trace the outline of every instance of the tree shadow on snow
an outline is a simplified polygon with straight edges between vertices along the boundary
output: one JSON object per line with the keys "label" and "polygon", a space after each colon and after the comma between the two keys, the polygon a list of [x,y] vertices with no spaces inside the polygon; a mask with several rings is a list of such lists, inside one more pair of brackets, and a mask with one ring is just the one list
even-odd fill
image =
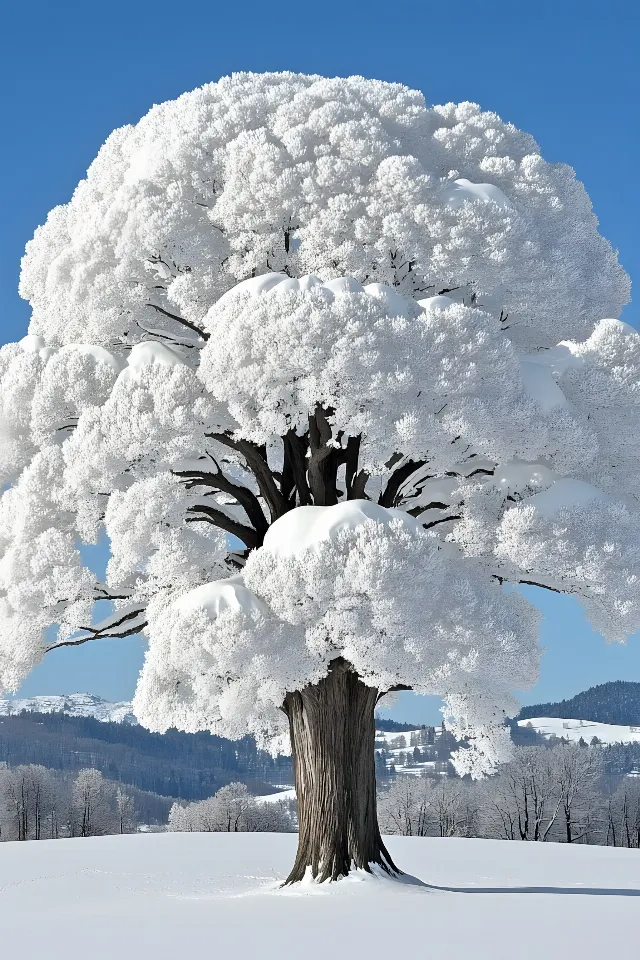
{"label": "tree shadow on snow", "polygon": [[445,886],[427,883],[421,885],[431,890],[445,892],[469,894],[538,894],[604,896],[640,897],[640,890],[628,888],[605,888],[534,886],[510,887],[461,887]]}

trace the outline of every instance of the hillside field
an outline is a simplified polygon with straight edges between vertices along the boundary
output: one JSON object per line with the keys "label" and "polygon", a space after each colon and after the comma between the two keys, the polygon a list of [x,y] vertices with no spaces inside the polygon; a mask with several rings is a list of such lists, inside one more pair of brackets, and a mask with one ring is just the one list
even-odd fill
{"label": "hillside field", "polygon": [[66,960],[73,956],[91,956],[92,960],[159,960],[209,956],[269,960],[295,955],[311,960],[336,956],[421,958],[445,956],[451,960],[558,960],[562,958],[634,960],[638,957],[637,920],[640,903],[640,861],[637,850],[480,840],[389,838],[390,853],[405,870],[431,885],[405,884],[361,874],[335,884],[284,889],[278,886],[293,860],[296,836],[269,834],[166,834],[0,844],[0,920],[4,949],[13,956]]}
{"label": "hillside field", "polygon": [[621,725],[601,723],[578,719],[569,719],[554,717],[542,716],[533,717],[518,721],[518,726],[523,727],[531,726],[535,731],[546,738],[553,736],[566,739],[571,742],[578,742],[581,738],[589,745],[595,736],[601,744],[630,743],[640,742],[640,726]]}

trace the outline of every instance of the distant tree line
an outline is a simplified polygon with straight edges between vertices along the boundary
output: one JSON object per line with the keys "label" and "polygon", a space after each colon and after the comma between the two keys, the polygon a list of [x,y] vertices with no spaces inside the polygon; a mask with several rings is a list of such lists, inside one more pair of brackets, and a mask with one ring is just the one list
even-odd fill
{"label": "distant tree line", "polygon": [[603,723],[625,725],[640,725],[640,682],[615,681],[595,686],[569,699],[556,702],[529,705],[522,708],[517,719],[526,719],[534,717],[556,717],[566,719],[580,719]]}
{"label": "distant tree line", "polygon": [[426,725],[417,725],[406,722],[395,721],[391,719],[381,717],[376,715],[375,721],[376,729],[385,732],[406,732],[418,729],[422,729]]}
{"label": "distant tree line", "polygon": [[171,800],[110,781],[94,768],[82,769],[73,777],[37,764],[21,764],[15,767],[0,767],[0,841],[18,841],[97,836],[111,834],[135,832],[141,824],[166,824]]}
{"label": "distant tree line", "polygon": [[460,836],[543,842],[548,841],[640,847],[640,776],[614,776],[607,772],[604,749],[559,742],[554,745],[517,747],[513,760],[501,767],[494,776],[478,781],[429,776],[398,776],[379,794],[379,816],[382,832],[412,836]]}

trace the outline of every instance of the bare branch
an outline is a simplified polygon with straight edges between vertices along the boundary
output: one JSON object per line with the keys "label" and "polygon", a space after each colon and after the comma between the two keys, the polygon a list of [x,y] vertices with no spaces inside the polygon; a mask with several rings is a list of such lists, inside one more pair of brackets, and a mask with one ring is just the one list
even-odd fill
{"label": "bare branch", "polygon": [[423,524],[424,529],[430,529],[440,524],[447,522],[461,519],[461,515],[450,515],[443,517],[439,518],[427,523]]}
{"label": "bare branch", "polygon": [[[53,643],[46,647],[45,653],[61,647],[82,645],[90,640],[98,639],[130,636],[140,633],[147,625],[147,621],[140,621],[139,617],[144,611],[144,607],[137,607],[132,610],[128,610],[119,618],[109,618],[103,626],[99,625],[95,627],[85,626],[78,628],[85,631],[89,635]],[[125,624],[130,624],[135,621],[130,627]],[[117,628],[124,626],[122,630]]]}

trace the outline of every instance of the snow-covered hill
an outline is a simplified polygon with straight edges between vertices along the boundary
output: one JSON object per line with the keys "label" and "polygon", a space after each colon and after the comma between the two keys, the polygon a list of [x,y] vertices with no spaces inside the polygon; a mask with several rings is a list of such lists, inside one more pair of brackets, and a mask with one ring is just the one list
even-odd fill
{"label": "snow-covered hill", "polygon": [[77,693],[76,694],[41,696],[24,699],[0,699],[0,716],[5,716],[23,711],[41,713],[62,712],[72,716],[85,717],[93,717],[98,720],[115,722],[136,723],[136,717],[132,714],[131,702],[110,702],[94,695]]}
{"label": "snow-covered hill", "polygon": [[582,738],[589,745],[594,737],[604,744],[640,742],[640,726],[627,726],[599,723],[583,720],[546,717],[535,717],[518,721],[518,725],[522,727],[530,725],[539,733],[547,738],[553,735],[567,739],[572,742],[577,742]]}
{"label": "snow-covered hill", "polygon": [[568,960],[599,960],[604,956],[633,960],[638,956],[637,922],[640,892],[639,851],[574,845],[455,839],[390,838],[390,852],[405,869],[433,886],[409,885],[362,876],[334,884],[286,891],[277,886],[293,861],[297,837],[284,834],[169,834],[162,834],[0,844],[0,911],[3,947],[8,956],[62,960],[87,954],[93,960],[170,960],[210,956],[270,960],[296,955],[308,960],[325,960],[336,955],[409,960],[445,956],[450,960]]}

